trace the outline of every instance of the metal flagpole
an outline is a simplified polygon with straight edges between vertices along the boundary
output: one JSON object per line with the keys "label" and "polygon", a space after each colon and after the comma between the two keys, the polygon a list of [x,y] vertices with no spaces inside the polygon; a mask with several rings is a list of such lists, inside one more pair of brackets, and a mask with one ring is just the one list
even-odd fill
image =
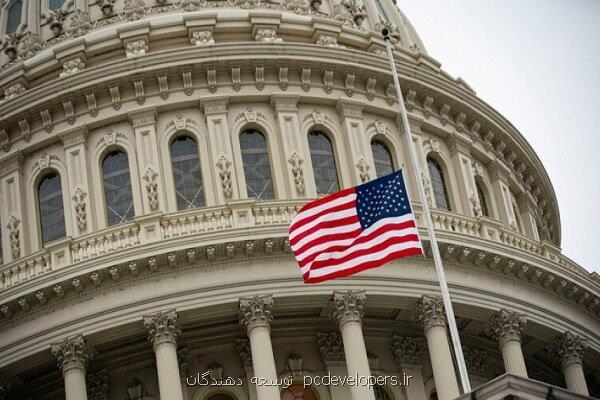
{"label": "metal flagpole", "polygon": [[413,146],[412,136],[397,72],[395,63],[388,29],[383,29],[382,33],[386,42],[387,51],[397,94],[404,131],[410,156],[411,165],[416,175],[416,181],[420,197],[427,230],[429,237],[436,271],[439,282],[455,355],[458,366],[463,392],[466,393],[471,391],[470,383],[458,332],[446,279],[432,221],[429,205],[427,201],[422,181],[419,178],[419,170],[414,147]]}

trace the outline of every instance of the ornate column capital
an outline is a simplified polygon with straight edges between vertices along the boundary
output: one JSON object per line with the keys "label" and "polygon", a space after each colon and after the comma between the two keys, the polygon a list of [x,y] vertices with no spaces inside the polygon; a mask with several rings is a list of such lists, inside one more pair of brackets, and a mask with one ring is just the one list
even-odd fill
{"label": "ornate column capital", "polygon": [[339,332],[318,332],[316,335],[315,344],[323,362],[330,362],[345,361],[345,356],[343,343],[341,335]]}
{"label": "ornate column capital", "polygon": [[500,311],[492,315],[488,324],[488,331],[495,340],[502,344],[508,341],[521,341],[521,337],[523,329],[526,323],[526,319],[524,315],[511,311],[502,308]]}
{"label": "ornate column capital", "polygon": [[144,317],[143,323],[148,331],[148,340],[153,343],[153,347],[155,348],[161,344],[166,343],[171,343],[176,345],[177,339],[181,331],[178,323],[176,310],[172,310],[168,311],[162,311],[150,316]]}
{"label": "ornate column capital", "polygon": [[212,97],[203,99],[200,104],[203,111],[205,115],[218,114],[227,112],[227,109],[229,97],[227,96],[216,96]]}
{"label": "ornate column capital", "polygon": [[583,354],[587,344],[585,339],[569,332],[565,332],[554,340],[552,351],[553,354],[561,361],[563,368],[568,365],[573,363],[577,363],[581,364],[583,361]]}
{"label": "ornate column capital", "polygon": [[271,311],[273,304],[273,297],[270,295],[258,295],[252,297],[240,299],[239,308],[239,318],[240,324],[244,325],[248,332],[257,327],[263,326],[269,328],[273,317]]}
{"label": "ornate column capital", "polygon": [[417,324],[422,327],[425,333],[433,327],[438,326],[445,327],[446,321],[442,297],[440,296],[422,296],[416,304],[415,307]]}
{"label": "ornate column capital", "polygon": [[149,107],[135,110],[128,113],[128,115],[131,125],[135,128],[154,124],[156,119],[157,112],[156,107]]}
{"label": "ornate column capital", "polygon": [[52,354],[58,359],[58,366],[62,371],[64,375],[71,370],[76,369],[84,371],[90,358],[86,342],[82,335],[77,335],[65,338],[60,342],[52,345],[51,348]]}
{"label": "ornate column capital", "polygon": [[284,111],[293,112],[297,111],[297,104],[299,99],[299,95],[283,94],[272,94],[270,100],[271,105],[276,112],[276,113]]}
{"label": "ornate column capital", "polygon": [[21,151],[17,151],[0,161],[0,177],[2,177],[17,170],[21,170],[25,159],[24,155]]}
{"label": "ornate column capital", "polygon": [[394,360],[397,366],[409,365],[412,366],[421,366],[421,355],[423,348],[423,344],[415,338],[397,335],[392,335],[392,349],[394,356]]}
{"label": "ornate column capital", "polygon": [[356,101],[344,99],[338,99],[336,103],[336,110],[343,119],[350,117],[351,118],[357,118],[362,119],[363,115],[362,111],[364,106],[363,102]]}
{"label": "ornate column capital", "polygon": [[86,124],[81,126],[66,130],[58,135],[63,144],[63,147],[66,148],[85,142],[88,134],[88,130]]}
{"label": "ornate column capital", "polygon": [[361,322],[364,314],[363,309],[366,298],[365,291],[335,291],[330,302],[331,312],[332,319],[333,318],[341,328],[345,323],[353,321],[357,322]]}

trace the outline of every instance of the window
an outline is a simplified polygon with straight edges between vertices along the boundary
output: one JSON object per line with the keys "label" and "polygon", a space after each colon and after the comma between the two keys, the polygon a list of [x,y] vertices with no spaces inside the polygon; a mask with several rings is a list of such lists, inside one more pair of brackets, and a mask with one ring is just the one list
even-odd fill
{"label": "window", "polygon": [[175,139],[171,145],[171,155],[177,204],[179,210],[201,207],[205,205],[202,180],[197,142],[189,136],[182,136]]}
{"label": "window", "polygon": [[443,172],[438,162],[434,159],[430,157],[427,157],[427,161],[435,202],[436,207],[441,210],[450,211],[450,203],[444,176]]}
{"label": "window", "polygon": [[332,193],[339,190],[339,183],[335,159],[331,142],[327,136],[321,132],[315,131],[308,134],[308,141],[316,187],[318,196]]}
{"label": "window", "polygon": [[486,195],[483,189],[482,185],[478,179],[476,179],[475,183],[482,214],[484,216],[489,217],[489,210],[487,202]]}
{"label": "window", "polygon": [[244,173],[246,184],[248,197],[253,197],[259,200],[274,199],[274,188],[272,179],[270,162],[266,139],[263,134],[255,130],[246,130],[240,136],[240,143]]}
{"label": "window", "polygon": [[391,397],[386,390],[382,387],[378,385],[374,385],[373,388],[375,396],[375,400],[392,400]]}
{"label": "window", "polygon": [[53,11],[57,10],[61,8],[65,1],[66,0],[49,0],[49,5],[48,5],[50,10]]}
{"label": "window", "polygon": [[109,153],[104,159],[102,165],[102,169],[107,221],[107,225],[111,226],[131,220],[134,216],[134,209],[129,167],[127,155],[123,152],[118,150]]}
{"label": "window", "polygon": [[15,33],[21,23],[22,15],[22,7],[23,5],[22,0],[15,0],[8,9],[8,13],[6,26],[5,33],[8,35]]}
{"label": "window", "polygon": [[45,244],[56,240],[66,236],[66,229],[64,219],[64,210],[63,199],[60,174],[52,171],[43,178],[38,187],[38,198],[39,214],[42,237],[42,242]]}
{"label": "window", "polygon": [[371,143],[371,147],[375,166],[376,174],[378,178],[392,173],[394,171],[394,167],[392,157],[390,152],[387,146],[382,142],[374,139]]}

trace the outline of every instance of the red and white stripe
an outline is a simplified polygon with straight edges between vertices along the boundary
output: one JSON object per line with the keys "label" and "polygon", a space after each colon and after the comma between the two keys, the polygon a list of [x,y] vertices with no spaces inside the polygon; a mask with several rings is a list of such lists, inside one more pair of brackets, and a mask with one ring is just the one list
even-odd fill
{"label": "red and white stripe", "polygon": [[289,233],[290,246],[300,266],[305,283],[314,283],[350,275],[366,269],[378,267],[391,260],[411,255],[422,254],[422,248],[413,214],[382,219],[363,231],[359,221],[356,206],[356,193],[354,188],[349,188],[307,204],[298,213],[291,223]]}

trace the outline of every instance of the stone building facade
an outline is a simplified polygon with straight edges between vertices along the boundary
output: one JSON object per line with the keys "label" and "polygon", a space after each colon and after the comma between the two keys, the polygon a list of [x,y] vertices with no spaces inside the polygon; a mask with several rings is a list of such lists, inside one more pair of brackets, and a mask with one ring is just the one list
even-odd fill
{"label": "stone building facade", "polygon": [[[399,168],[404,168],[421,229],[423,221],[413,176],[424,182],[443,256],[472,385],[498,384],[500,374],[514,374],[512,382],[540,382],[570,396],[600,395],[600,278],[561,254],[560,217],[554,192],[544,167],[522,135],[460,79],[450,77],[428,53],[409,21],[390,0],[179,0],[40,0],[1,0],[0,5],[0,319],[0,399],[109,399],[238,400],[257,399],[382,400],[453,399],[460,395],[447,337],[446,325],[426,236],[426,257],[411,257],[350,278],[304,286],[287,241],[288,223],[303,203],[326,193],[365,182]],[[389,27],[413,132],[402,132],[398,119],[396,96],[380,30]],[[348,385],[302,385],[303,379],[317,380],[329,374],[411,378],[409,386],[384,382],[371,389]],[[419,172],[409,170],[404,137],[408,134],[418,150]],[[291,387],[256,385],[252,378],[293,382]],[[212,384],[189,384],[208,376]]]}

